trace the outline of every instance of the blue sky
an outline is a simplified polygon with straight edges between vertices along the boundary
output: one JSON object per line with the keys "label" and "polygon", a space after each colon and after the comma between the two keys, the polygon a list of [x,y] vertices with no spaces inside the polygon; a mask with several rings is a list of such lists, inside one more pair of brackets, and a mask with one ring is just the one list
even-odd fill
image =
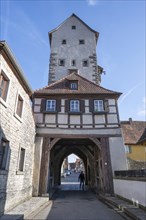
{"label": "blue sky", "polygon": [[146,118],[145,112],[146,100],[145,94],[146,90],[145,63],[145,22],[146,18],[145,13],[145,0],[136,1],[132,0],[122,1],[117,0],[113,1],[95,0],[64,0],[52,1],[48,0],[44,1],[33,0],[25,1],[9,0],[0,0],[0,40],[6,40],[13,53],[21,67],[32,89],[37,89],[47,85],[48,79],[49,61],[50,49],[48,37],[48,32],[55,28],[65,20],[73,13],[74,13],[93,29],[100,33],[97,48],[98,64],[103,67],[106,72],[106,74],[102,76],[101,86],[111,90],[118,91],[123,93],[119,100],[119,111],[121,120],[127,120],[131,117],[135,120],[145,120]]}

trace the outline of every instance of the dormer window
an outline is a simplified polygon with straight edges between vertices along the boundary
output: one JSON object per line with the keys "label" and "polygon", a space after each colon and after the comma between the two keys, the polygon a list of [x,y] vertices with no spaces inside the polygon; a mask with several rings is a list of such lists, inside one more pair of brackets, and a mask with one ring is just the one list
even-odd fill
{"label": "dormer window", "polygon": [[82,39],[80,39],[79,42],[79,44],[85,44],[85,41]]}
{"label": "dormer window", "polygon": [[73,90],[77,90],[78,88],[78,83],[76,82],[71,82],[70,85],[70,89]]}
{"label": "dormer window", "polygon": [[62,44],[66,44],[66,39],[63,39],[62,42]]}
{"label": "dormer window", "polygon": [[75,24],[74,26],[73,24],[72,29],[75,30],[76,28]]}

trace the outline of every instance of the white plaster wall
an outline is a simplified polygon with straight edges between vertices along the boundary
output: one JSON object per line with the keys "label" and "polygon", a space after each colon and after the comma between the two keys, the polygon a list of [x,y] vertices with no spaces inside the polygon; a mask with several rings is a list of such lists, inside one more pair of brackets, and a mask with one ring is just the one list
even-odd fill
{"label": "white plaster wall", "polygon": [[34,106],[34,112],[40,112],[40,106]]}
{"label": "white plaster wall", "polygon": [[115,105],[115,100],[113,99],[109,99],[108,102],[109,105]]}
{"label": "white plaster wall", "polygon": [[95,118],[95,122],[96,124],[101,123],[105,123],[105,115],[96,115],[94,116]]}
{"label": "white plaster wall", "polygon": [[92,115],[83,115],[83,124],[92,124],[93,123],[92,119]]}
{"label": "white plaster wall", "polygon": [[34,100],[34,104],[39,104],[40,106],[41,102],[41,98],[35,98]]}
{"label": "white plaster wall", "polygon": [[[126,158],[125,153],[123,141],[122,137],[110,137],[109,140],[109,144],[110,152],[112,167],[113,175],[115,170],[126,170],[127,168]],[[120,129],[119,130],[120,132]]]}
{"label": "white plaster wall", "polygon": [[76,115],[78,116],[72,115],[70,117],[70,124],[80,124],[80,116]]}
{"label": "white plaster wall", "polygon": [[109,115],[108,113],[107,117],[108,123],[112,123],[110,124],[114,123],[118,123],[118,121],[117,114]]}
{"label": "white plaster wall", "polygon": [[114,188],[115,194],[116,194],[132,201],[135,202],[137,201],[140,204],[146,207],[146,193],[145,195],[146,189],[146,182],[130,180],[114,179]]}
{"label": "white plaster wall", "polygon": [[112,113],[116,113],[116,107],[109,107],[109,112]]}
{"label": "white plaster wall", "polygon": [[46,114],[45,117],[45,123],[55,123],[56,121],[56,115],[52,114]]}
{"label": "white plaster wall", "polygon": [[58,114],[58,123],[61,124],[67,124],[68,122],[68,115],[66,114]]}
{"label": "white plaster wall", "polygon": [[43,123],[43,114],[41,113],[34,113],[35,122],[38,123]]}

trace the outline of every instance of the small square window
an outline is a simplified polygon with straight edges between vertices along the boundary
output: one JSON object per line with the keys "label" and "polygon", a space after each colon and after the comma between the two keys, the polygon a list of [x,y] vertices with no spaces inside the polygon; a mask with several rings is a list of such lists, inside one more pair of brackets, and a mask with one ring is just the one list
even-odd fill
{"label": "small square window", "polygon": [[59,66],[65,66],[65,60],[64,59],[60,59],[59,62]]}
{"label": "small square window", "polygon": [[64,38],[62,41],[62,44],[66,44],[66,40]]}
{"label": "small square window", "polygon": [[85,42],[82,38],[80,41],[79,39],[79,44],[85,44]]}
{"label": "small square window", "polygon": [[9,81],[4,72],[2,71],[0,75],[0,97],[5,101],[6,101],[8,89],[9,83]]}
{"label": "small square window", "polygon": [[88,65],[88,60],[83,60],[83,67],[87,67]]}
{"label": "small square window", "polygon": [[77,90],[78,89],[78,85],[77,82],[71,82],[70,85],[70,89],[73,90]]}
{"label": "small square window", "polygon": [[72,29],[75,30],[76,28],[75,24],[74,26],[73,24]]}

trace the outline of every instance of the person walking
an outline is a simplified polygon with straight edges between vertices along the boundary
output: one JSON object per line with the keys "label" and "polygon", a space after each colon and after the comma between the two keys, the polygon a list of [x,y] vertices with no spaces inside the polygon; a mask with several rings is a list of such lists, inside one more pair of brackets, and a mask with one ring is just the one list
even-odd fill
{"label": "person walking", "polygon": [[81,188],[84,192],[84,187],[85,177],[83,171],[81,171],[80,175],[79,173],[78,181],[80,181],[80,190]]}

